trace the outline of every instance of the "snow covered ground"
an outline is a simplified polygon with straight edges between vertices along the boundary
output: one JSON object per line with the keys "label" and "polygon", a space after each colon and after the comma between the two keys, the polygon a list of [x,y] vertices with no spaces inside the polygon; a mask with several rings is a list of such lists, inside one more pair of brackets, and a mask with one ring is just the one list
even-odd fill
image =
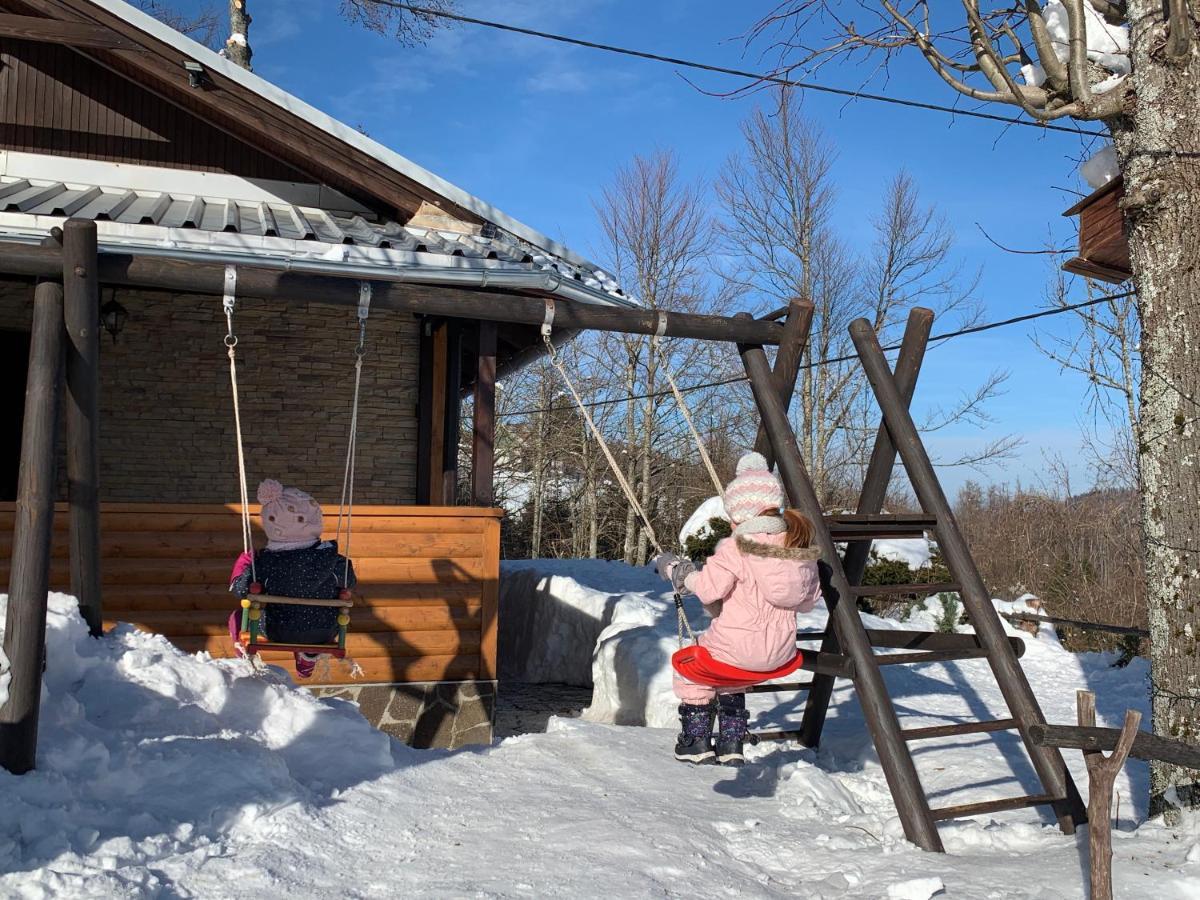
{"label": "snow covered ground", "polygon": [[[751,748],[752,764],[741,770],[685,767],[669,758],[673,731],[567,719],[552,720],[549,733],[514,737],[486,749],[415,752],[372,730],[346,702],[316,699],[281,678],[252,677],[243,663],[182,654],[163,639],[122,628],[99,641],[89,638],[70,597],[52,596],[38,771],[19,778],[0,772],[0,897],[622,897],[677,896],[888,898],[1082,898],[1084,837],[1063,837],[1033,810],[944,824],[947,855],[924,854],[904,841],[877,761],[849,688],[840,687],[820,752],[776,745]],[[1200,820],[1175,831],[1144,821],[1145,766],[1135,762],[1119,782],[1120,824],[1114,839],[1117,896],[1169,899],[1200,896]],[[641,628],[648,647],[672,644],[669,606],[652,574],[619,566],[558,563],[556,592],[572,596],[611,646]],[[1027,791],[1034,785],[1015,738],[978,736],[920,745],[915,759],[938,804]],[[1146,671],[1140,661],[1117,671],[1103,655],[1070,656],[1053,642],[1036,640],[1025,656],[1026,668],[1051,720],[1072,721],[1075,687],[1096,689],[1102,718],[1115,723],[1128,702],[1145,709]],[[998,693],[976,663],[889,668],[888,677],[906,724],[935,724],[1000,712]],[[765,694],[750,698],[759,725],[797,719],[795,697]],[[603,646],[596,655],[598,684],[610,657]],[[657,722],[662,704],[655,699],[641,706]],[[1077,753],[1068,759],[1082,786],[1085,775]],[[594,703],[590,719],[606,717]]]}

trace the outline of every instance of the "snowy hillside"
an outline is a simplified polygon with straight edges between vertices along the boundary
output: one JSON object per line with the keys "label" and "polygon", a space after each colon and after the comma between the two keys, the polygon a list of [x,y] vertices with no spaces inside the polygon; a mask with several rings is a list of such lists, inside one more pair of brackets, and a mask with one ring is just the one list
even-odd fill
{"label": "snowy hillside", "polygon": [[[925,854],[903,841],[882,775],[848,687],[840,687],[821,752],[768,744],[753,749],[746,769],[689,768],[670,759],[671,730],[554,719],[549,732],[511,738],[489,749],[413,752],[368,727],[348,703],[315,699],[284,681],[250,676],[244,663],[183,655],[164,640],[123,628],[99,641],[89,638],[70,598],[52,597],[39,770],[19,778],[0,771],[0,897],[587,897],[708,896],[844,898],[968,898],[1082,898],[1080,839],[1064,837],[1030,810],[943,825],[947,856]],[[620,566],[561,564],[541,602],[565,602],[575,611],[538,618],[547,625],[594,615],[601,638],[594,678],[602,684],[610,658],[625,675],[612,677],[614,696],[601,692],[588,718],[615,718],[613,699],[668,725],[670,700],[651,690],[648,701],[625,695],[632,669],[658,679],[672,640],[668,604],[654,575]],[[1179,898],[1200,896],[1200,822],[1177,831],[1138,822],[1144,815],[1145,767],[1138,762],[1120,780],[1120,830],[1115,834],[1117,896]],[[916,761],[938,804],[1018,792],[1031,786],[1015,743],[981,736],[921,746]],[[1104,655],[1075,657],[1041,640],[1031,642],[1025,665],[1051,719],[1070,721],[1076,686],[1096,689],[1103,718],[1114,723],[1128,701],[1144,706],[1146,668],[1111,669]],[[890,670],[887,674],[904,713],[923,725],[996,712],[999,696],[974,662]],[[795,697],[754,695],[757,724],[797,718]],[[1082,783],[1084,769],[1075,753],[1070,766]]]}

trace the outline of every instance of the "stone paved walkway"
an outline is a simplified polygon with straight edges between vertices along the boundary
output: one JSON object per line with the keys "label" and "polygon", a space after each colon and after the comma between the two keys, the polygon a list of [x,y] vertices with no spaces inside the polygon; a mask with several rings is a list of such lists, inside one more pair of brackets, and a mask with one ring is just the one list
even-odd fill
{"label": "stone paved walkway", "polygon": [[496,740],[528,733],[545,733],[549,718],[553,716],[577,717],[583,709],[591,703],[592,688],[560,684],[536,684],[503,682],[498,689],[494,735]]}

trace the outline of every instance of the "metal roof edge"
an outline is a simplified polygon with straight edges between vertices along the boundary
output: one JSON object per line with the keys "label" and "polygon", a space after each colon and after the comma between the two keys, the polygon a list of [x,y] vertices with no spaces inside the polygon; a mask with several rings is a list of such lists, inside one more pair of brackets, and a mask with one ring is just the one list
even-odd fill
{"label": "metal roof edge", "polygon": [[469,193],[365,135],[337,120],[263,78],[246,70],[122,0],[87,0],[92,4],[120,18],[142,31],[167,44],[292,114],[309,122],[340,140],[371,156],[405,176],[517,236],[576,265],[598,269],[602,268],[569,248],[504,213],[485,201]]}

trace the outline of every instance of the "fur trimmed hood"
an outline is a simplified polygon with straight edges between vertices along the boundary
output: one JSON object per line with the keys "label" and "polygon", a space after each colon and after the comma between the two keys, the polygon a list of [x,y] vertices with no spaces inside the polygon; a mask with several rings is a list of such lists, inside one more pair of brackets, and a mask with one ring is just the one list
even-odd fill
{"label": "fur trimmed hood", "polygon": [[812,561],[819,560],[821,555],[820,550],[812,547],[802,548],[788,548],[765,544],[742,535],[735,537],[737,549],[747,555],[770,559],[797,562]]}

